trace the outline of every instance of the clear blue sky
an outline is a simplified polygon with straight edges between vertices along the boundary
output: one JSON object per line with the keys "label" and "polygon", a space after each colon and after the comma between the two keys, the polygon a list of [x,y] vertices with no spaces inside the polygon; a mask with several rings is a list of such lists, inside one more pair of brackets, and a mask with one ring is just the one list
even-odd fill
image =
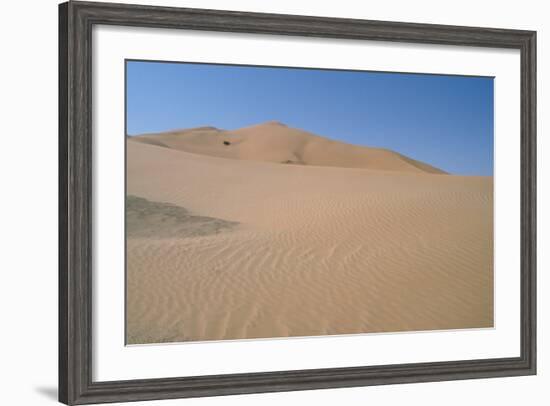
{"label": "clear blue sky", "polygon": [[493,78],[455,76],[259,67],[178,63],[127,61],[127,131],[129,135],[209,125],[224,129],[234,129],[273,120],[323,136],[353,144],[388,148],[418,160],[428,163],[453,174],[472,175],[493,175]]}

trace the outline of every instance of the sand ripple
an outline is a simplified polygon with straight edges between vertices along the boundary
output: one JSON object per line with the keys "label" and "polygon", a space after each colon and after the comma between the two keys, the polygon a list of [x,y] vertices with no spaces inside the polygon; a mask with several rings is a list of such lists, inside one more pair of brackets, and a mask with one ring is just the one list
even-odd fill
{"label": "sand ripple", "polygon": [[493,325],[493,245],[492,178],[412,174],[377,171],[263,163],[206,157],[130,141],[128,145],[128,193],[153,201],[184,207],[199,216],[238,225],[217,233],[195,234],[185,239],[169,233],[160,239],[141,233],[130,235],[127,245],[127,337],[130,344],[139,343],[229,339],[486,327]]}

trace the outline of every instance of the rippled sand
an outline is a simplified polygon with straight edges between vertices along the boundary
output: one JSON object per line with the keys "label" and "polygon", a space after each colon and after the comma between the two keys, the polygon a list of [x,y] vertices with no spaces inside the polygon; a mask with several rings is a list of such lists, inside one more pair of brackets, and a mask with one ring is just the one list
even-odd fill
{"label": "rippled sand", "polygon": [[129,138],[127,144],[128,239],[127,244],[127,338],[128,344],[339,334],[489,327],[493,326],[493,178],[437,175],[415,170],[378,170],[362,167],[346,168],[308,164],[287,165],[264,159],[257,161],[245,158],[212,156]]}

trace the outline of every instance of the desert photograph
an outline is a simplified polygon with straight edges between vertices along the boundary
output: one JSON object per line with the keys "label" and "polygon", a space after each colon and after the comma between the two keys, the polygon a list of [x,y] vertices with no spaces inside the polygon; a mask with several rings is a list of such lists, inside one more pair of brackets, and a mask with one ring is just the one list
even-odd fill
{"label": "desert photograph", "polygon": [[128,345],[207,341],[448,330],[493,327],[493,78],[485,77],[166,62],[126,61],[126,341]]}

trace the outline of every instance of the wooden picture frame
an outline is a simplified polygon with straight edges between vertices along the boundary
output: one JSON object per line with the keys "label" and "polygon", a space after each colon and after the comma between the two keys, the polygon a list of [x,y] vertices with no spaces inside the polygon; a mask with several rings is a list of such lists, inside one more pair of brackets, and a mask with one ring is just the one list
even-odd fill
{"label": "wooden picture frame", "polygon": [[[59,327],[59,400],[66,404],[82,404],[285,391],[495,377],[529,375],[536,374],[536,69],[536,33],[532,31],[481,28],[253,13],[99,3],[71,2],[59,5]],[[92,378],[92,281],[91,266],[93,257],[91,228],[92,184],[92,35],[92,27],[97,24],[127,26],[334,38],[518,49],[521,54],[521,353],[517,358],[482,359],[459,361],[254,373],[122,381],[94,382]]]}

